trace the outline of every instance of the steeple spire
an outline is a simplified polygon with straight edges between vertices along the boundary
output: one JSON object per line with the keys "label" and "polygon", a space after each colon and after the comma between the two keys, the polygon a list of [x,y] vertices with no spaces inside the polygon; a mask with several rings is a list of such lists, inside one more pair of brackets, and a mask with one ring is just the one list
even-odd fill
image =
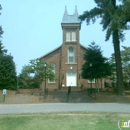
{"label": "steeple spire", "polygon": [[75,10],[74,15],[78,16],[77,6],[75,6]]}
{"label": "steeple spire", "polygon": [[65,12],[64,13],[62,21],[63,19],[63,21],[66,20],[67,20],[68,13],[67,8],[65,5]]}
{"label": "steeple spire", "polygon": [[69,15],[67,11],[67,7],[65,5],[65,11],[62,19],[62,23],[80,23],[82,22],[78,19],[78,15],[77,6],[75,6],[75,10],[73,15]]}

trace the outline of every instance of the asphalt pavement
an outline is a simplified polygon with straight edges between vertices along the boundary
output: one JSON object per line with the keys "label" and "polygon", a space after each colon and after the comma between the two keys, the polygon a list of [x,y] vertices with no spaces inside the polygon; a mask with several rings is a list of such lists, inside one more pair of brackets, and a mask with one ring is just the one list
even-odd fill
{"label": "asphalt pavement", "polygon": [[130,113],[130,103],[46,103],[42,104],[1,104],[0,107],[0,114],[13,114],[36,113],[40,113],[57,112],[108,112],[125,113]]}

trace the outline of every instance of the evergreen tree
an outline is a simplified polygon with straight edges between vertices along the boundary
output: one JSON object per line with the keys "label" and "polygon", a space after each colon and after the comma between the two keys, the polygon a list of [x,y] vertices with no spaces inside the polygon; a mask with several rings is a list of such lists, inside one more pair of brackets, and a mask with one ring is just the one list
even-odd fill
{"label": "evergreen tree", "polygon": [[16,90],[17,86],[17,80],[15,68],[15,63],[13,61],[13,57],[10,55],[6,55],[2,56],[1,54],[0,59],[0,89],[5,89]]}
{"label": "evergreen tree", "polygon": [[124,37],[123,30],[129,29],[130,15],[130,6],[127,5],[130,5],[130,1],[128,0],[121,0],[122,2],[122,4],[118,5],[116,4],[116,0],[94,0],[97,5],[98,6],[94,8],[89,11],[83,12],[85,13],[79,16],[81,17],[79,17],[82,21],[85,20],[86,20],[87,24],[91,24],[90,23],[92,19],[93,24],[95,22],[97,18],[101,18],[101,23],[103,26],[103,30],[107,30],[106,33],[106,40],[109,40],[110,36],[112,36],[114,48],[116,63],[116,70],[117,80],[118,94],[120,95],[124,95],[123,75],[122,70],[121,60],[120,49],[120,40],[124,40]]}
{"label": "evergreen tree", "polygon": [[95,79],[99,79],[104,78],[110,75],[111,75],[111,67],[108,62],[107,58],[105,58],[102,54],[101,48],[97,45],[94,44],[96,43],[91,43],[91,45],[89,45],[84,56],[85,63],[83,64],[82,69],[82,77],[85,79],[91,79],[91,80],[95,78]]}
{"label": "evergreen tree", "polygon": [[[7,54],[7,51],[2,44],[2,40],[1,40],[3,32],[1,25],[0,27],[0,89],[7,89],[16,90],[17,86],[17,79],[16,75],[15,64],[13,60],[13,57],[12,56]],[[0,6],[0,11],[2,8],[0,4]]]}

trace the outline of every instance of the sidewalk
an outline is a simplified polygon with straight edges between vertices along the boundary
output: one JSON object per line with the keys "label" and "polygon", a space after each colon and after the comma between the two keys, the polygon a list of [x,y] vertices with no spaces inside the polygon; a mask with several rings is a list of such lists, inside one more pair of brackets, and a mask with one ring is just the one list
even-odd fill
{"label": "sidewalk", "polygon": [[109,112],[126,113],[130,113],[130,103],[46,103],[42,104],[12,104],[8,105],[2,104],[0,106],[0,114],[13,114],[30,113],[39,113],[56,112]]}

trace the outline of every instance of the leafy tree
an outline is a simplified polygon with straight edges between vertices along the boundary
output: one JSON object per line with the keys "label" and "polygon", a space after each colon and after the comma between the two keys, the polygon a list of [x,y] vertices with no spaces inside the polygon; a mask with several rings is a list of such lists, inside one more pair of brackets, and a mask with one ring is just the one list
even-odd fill
{"label": "leafy tree", "polygon": [[[30,61],[29,65],[23,67],[22,71],[18,77],[18,81],[20,89],[21,88],[38,88],[43,81],[45,80],[45,70],[44,65],[45,61],[43,60],[39,60],[38,58],[36,59],[30,60]],[[51,64],[47,64],[46,69],[46,79],[55,79],[55,76],[52,70],[53,70],[53,66]]]}
{"label": "leafy tree", "polygon": [[[101,18],[101,23],[103,27],[103,30],[107,30],[106,33],[106,41],[109,40],[110,36],[112,36],[114,48],[116,63],[116,70],[117,80],[118,94],[120,95],[124,95],[123,75],[122,72],[121,58],[120,53],[120,41],[125,39],[124,38],[123,30],[129,29],[130,16],[130,9],[128,5],[130,5],[130,4],[129,0],[122,0],[122,4],[118,5],[117,6],[116,0],[94,0],[97,5],[98,6],[94,8],[89,11],[85,11],[84,14],[80,15],[80,17],[79,17],[82,21],[85,20],[86,20],[87,24],[89,25],[92,19],[93,24],[95,22],[97,18]],[[125,12],[125,16],[124,14]]]}
{"label": "leafy tree", "polygon": [[122,52],[121,50],[121,54],[123,69],[123,75],[124,79],[125,87],[128,87],[128,82],[129,84],[129,89],[130,87],[130,47],[122,46],[123,48]]}
{"label": "leafy tree", "polygon": [[18,87],[21,88],[26,88],[24,89],[31,88],[39,88],[40,81],[39,80],[37,76],[33,75],[32,76],[28,70],[30,66],[23,66],[22,70],[18,77]]}
{"label": "leafy tree", "polygon": [[3,55],[5,56],[0,55],[0,89],[7,89],[16,90],[17,86],[17,80],[15,68],[15,63],[13,61],[13,57],[10,55]]}
{"label": "leafy tree", "polygon": [[[38,59],[30,60],[30,67],[28,69],[29,72],[33,73],[33,74],[38,76],[41,82],[42,83],[45,79],[45,70],[44,66],[45,60],[41,60],[37,58]],[[55,78],[55,76],[52,70],[54,69],[52,65],[51,64],[47,64],[46,69],[46,79],[50,79],[50,80]]]}
{"label": "leafy tree", "polygon": [[92,45],[89,45],[85,54],[84,57],[85,62],[82,67],[82,77],[85,79],[101,79],[106,77],[110,75],[111,75],[111,67],[108,62],[107,58],[105,58],[102,54],[101,48],[93,42],[93,43],[90,44]]}
{"label": "leafy tree", "polygon": [[[121,56],[123,71],[123,80],[125,84],[130,80],[130,47],[123,46],[122,45],[123,49],[121,52]],[[113,81],[111,82],[116,82],[117,79],[115,75],[115,59],[114,54],[112,54],[110,60],[109,59],[110,64],[114,67],[112,67],[113,69],[113,73],[111,77],[109,78]]]}
{"label": "leafy tree", "polygon": [[[38,58],[36,59],[30,60],[29,65],[23,67],[22,71],[21,72],[18,77],[18,82],[19,88],[39,88],[41,83],[45,80],[45,72],[44,65],[45,61],[43,60],[39,60]],[[46,79],[55,79],[55,76],[52,70],[53,70],[53,66],[51,64],[47,64],[46,71]]]}

